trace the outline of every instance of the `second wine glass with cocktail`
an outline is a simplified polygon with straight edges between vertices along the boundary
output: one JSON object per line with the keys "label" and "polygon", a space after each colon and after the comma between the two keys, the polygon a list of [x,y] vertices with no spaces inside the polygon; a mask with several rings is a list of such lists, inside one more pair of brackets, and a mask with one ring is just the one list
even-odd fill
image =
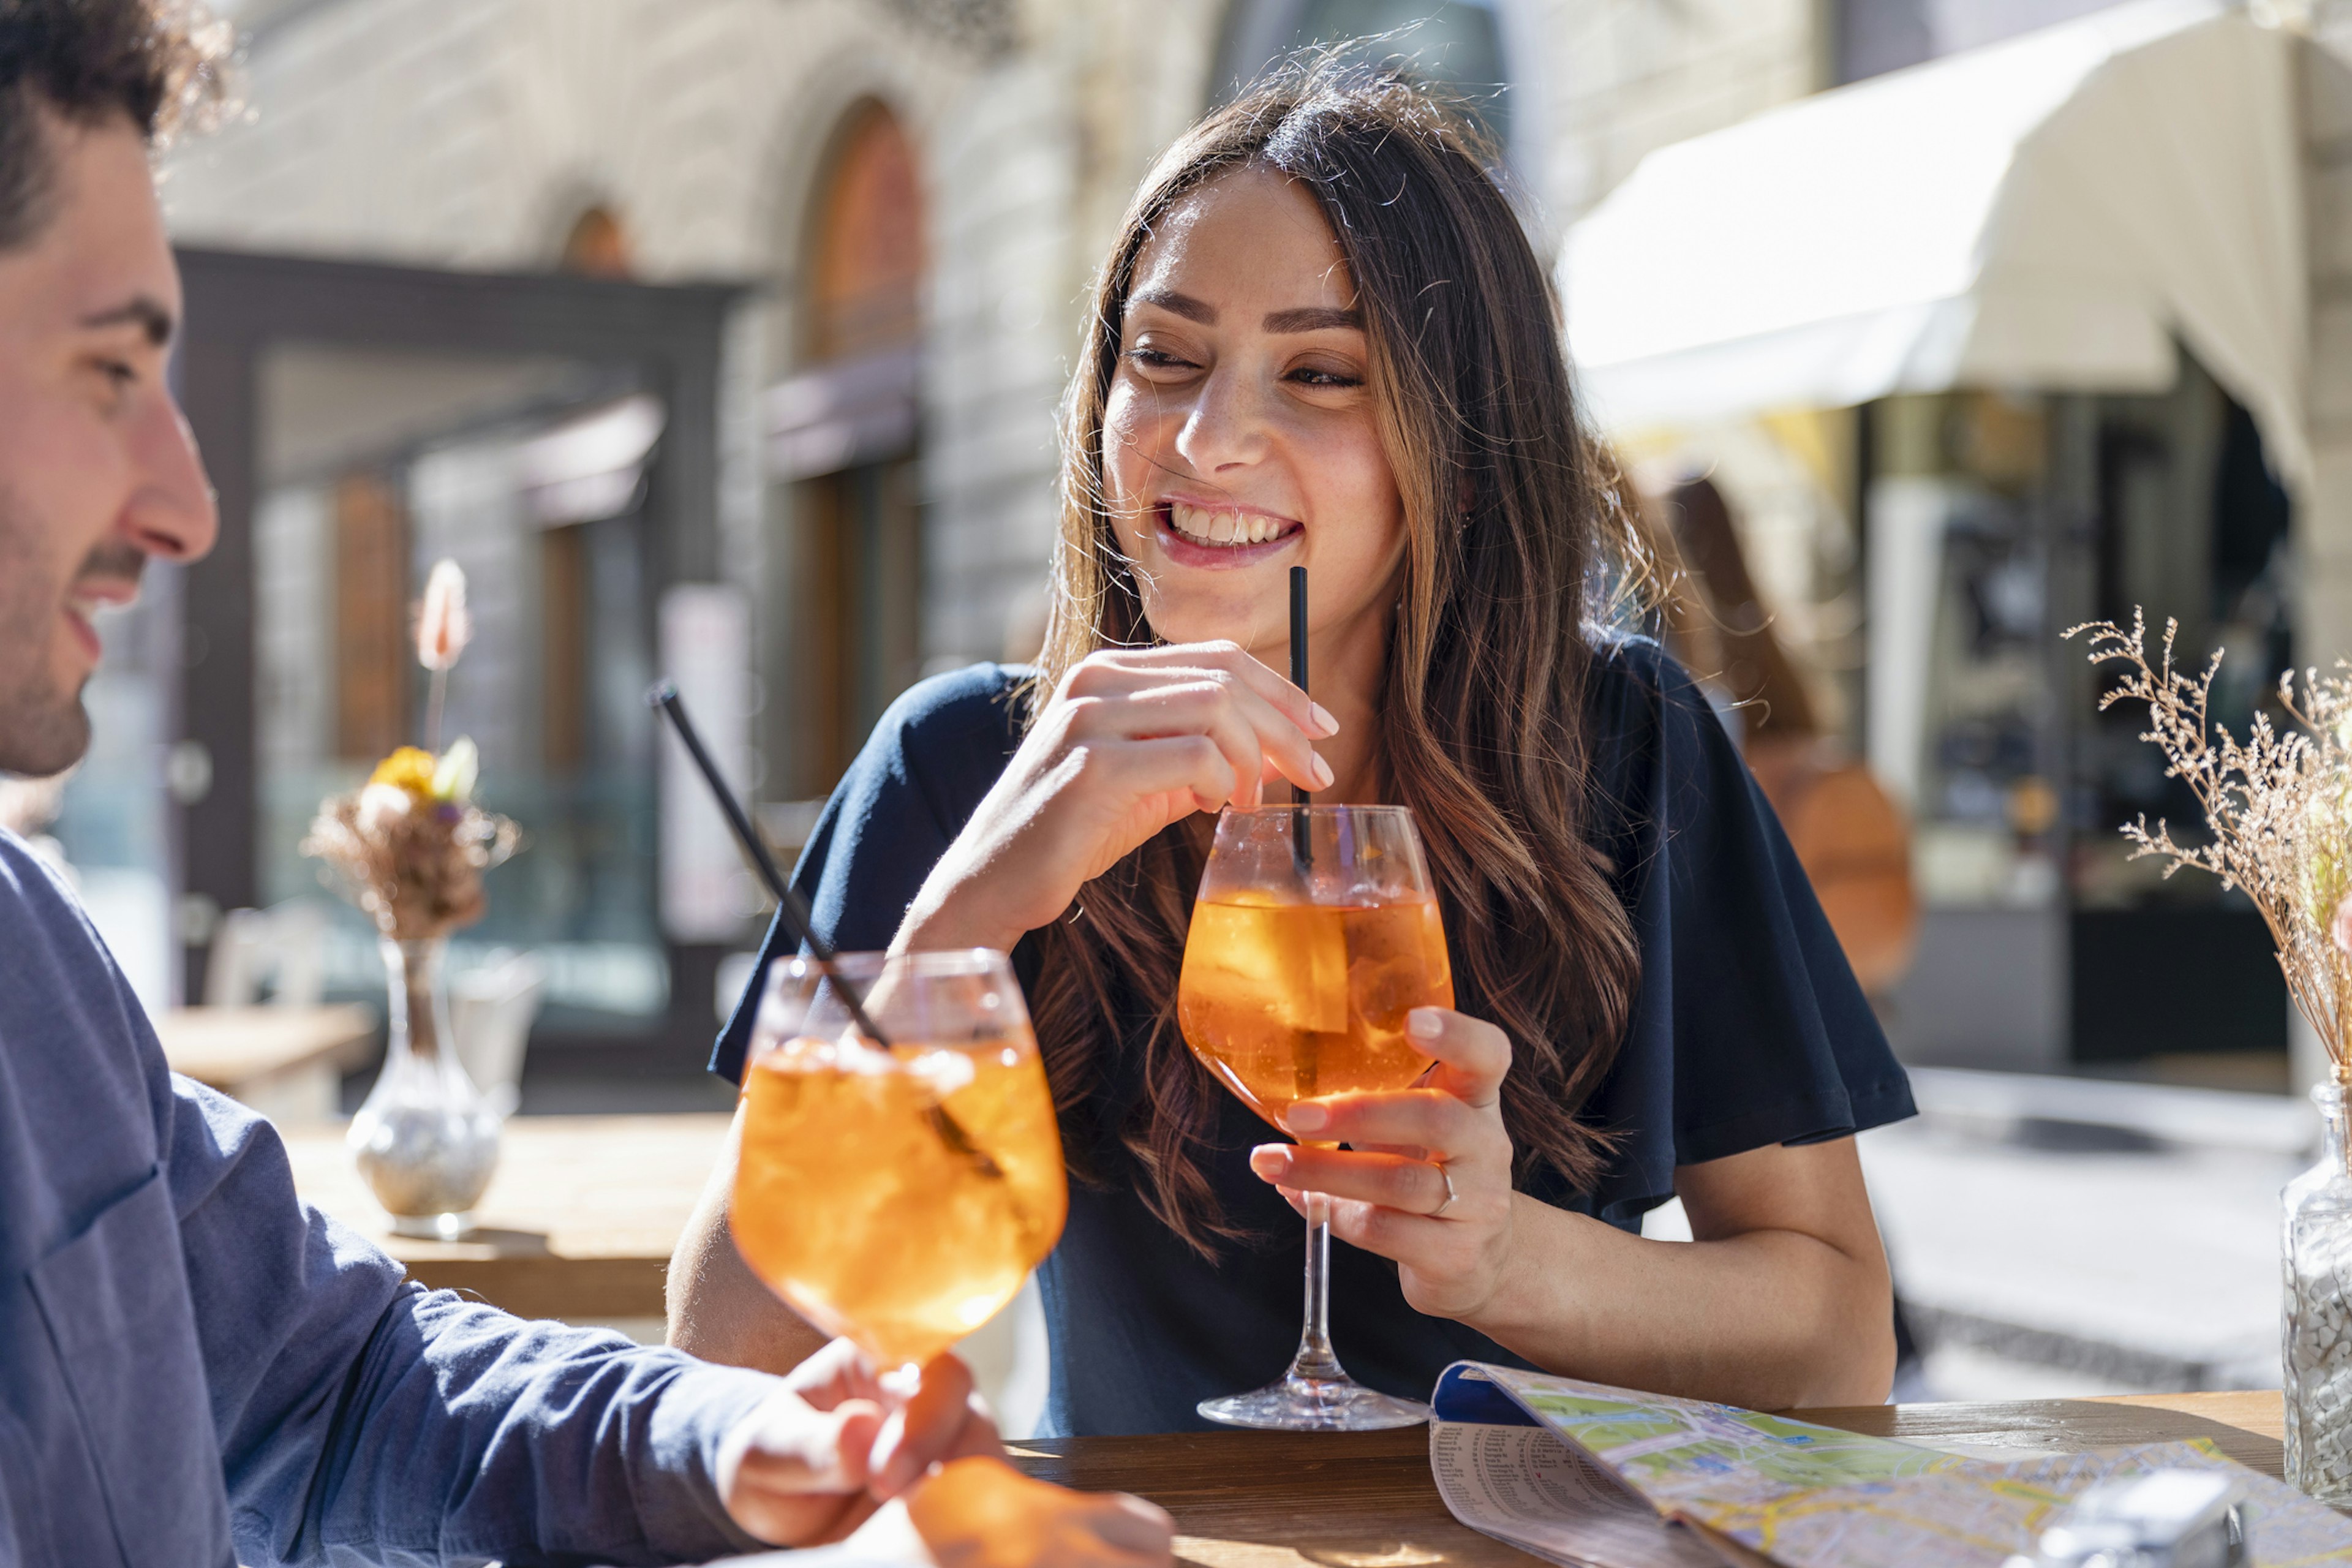
{"label": "second wine glass with cocktail", "polygon": [[[1405,1034],[1406,1015],[1419,1005],[1452,1006],[1454,994],[1443,925],[1410,811],[1399,806],[1296,805],[1228,809],[1221,816],[1191,922],[1179,987],[1179,1025],[1190,1048],[1229,1088],[1279,1131],[1296,1101],[1336,1093],[1406,1089],[1433,1065]],[[1328,1331],[1328,1201],[1309,1194],[1306,1321],[1298,1352],[1285,1377],[1258,1391],[1202,1402],[1201,1415],[1229,1425],[1293,1430],[1366,1429],[1411,1425],[1427,1419],[1427,1406],[1366,1388],[1348,1377],[1331,1349]]]}
{"label": "second wine glass with cocktail", "polygon": [[[1068,1200],[1055,1110],[1020,990],[1003,953],[975,950],[900,955],[839,954],[828,971],[807,958],[774,963],[765,986],[744,1073],[741,1144],[730,1221],[736,1245],[754,1273],[814,1325],[856,1342],[886,1373],[921,1364],[978,1328],[1009,1302],[1062,1233]],[[889,1043],[879,1044],[861,1028],[843,985],[854,988],[867,1022]]]}

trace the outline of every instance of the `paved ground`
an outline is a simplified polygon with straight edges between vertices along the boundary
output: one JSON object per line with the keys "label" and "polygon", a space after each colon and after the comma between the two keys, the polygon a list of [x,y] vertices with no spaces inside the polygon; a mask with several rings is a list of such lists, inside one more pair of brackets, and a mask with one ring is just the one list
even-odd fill
{"label": "paved ground", "polygon": [[1863,1160],[1912,1325],[1928,1347],[1921,1394],[1948,1398],[2026,1397],[2156,1389],[2266,1387],[2278,1385],[2278,1189],[2308,1163],[2316,1117],[2283,1096],[1922,1071],[1916,1079],[1923,1117],[1864,1135]]}

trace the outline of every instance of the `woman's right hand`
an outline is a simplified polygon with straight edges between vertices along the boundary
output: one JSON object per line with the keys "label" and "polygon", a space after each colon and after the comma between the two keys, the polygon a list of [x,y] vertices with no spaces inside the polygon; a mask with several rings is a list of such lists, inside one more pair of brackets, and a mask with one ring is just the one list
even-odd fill
{"label": "woman's right hand", "polygon": [[1333,775],[1311,743],[1337,733],[1337,721],[1286,680],[1231,641],[1093,653],[1066,675],[1005,770],[919,892],[894,945],[898,951],[981,946],[1009,950],[1023,935],[1062,916],[1083,886],[1159,831],[1194,812],[1258,804],[1262,784],[1282,778],[1310,791],[1329,787]]}

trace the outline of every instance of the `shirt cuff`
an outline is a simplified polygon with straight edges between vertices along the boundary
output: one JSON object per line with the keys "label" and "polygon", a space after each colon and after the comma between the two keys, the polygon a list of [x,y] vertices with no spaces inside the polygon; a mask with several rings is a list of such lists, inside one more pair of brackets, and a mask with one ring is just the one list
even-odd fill
{"label": "shirt cuff", "polygon": [[739,1551],[755,1551],[772,1545],[747,1533],[730,1518],[719,1494],[718,1473],[721,1448],[734,1426],[784,1384],[782,1380],[763,1373],[702,1363],[679,1353],[683,1364],[656,1403],[651,1436],[652,1454],[660,1475],[675,1483],[645,1499],[643,1522],[648,1541],[687,1545],[688,1552],[699,1550],[715,1536]]}

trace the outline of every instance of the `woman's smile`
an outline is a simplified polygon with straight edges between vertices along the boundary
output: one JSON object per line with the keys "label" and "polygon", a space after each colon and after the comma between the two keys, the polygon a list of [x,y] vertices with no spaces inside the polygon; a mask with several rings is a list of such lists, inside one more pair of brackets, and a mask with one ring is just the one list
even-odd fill
{"label": "woman's smile", "polygon": [[1153,536],[1161,552],[1173,564],[1213,570],[1229,570],[1255,564],[1290,550],[1304,535],[1304,525],[1294,520],[1227,501],[1216,502],[1182,498],[1164,498],[1152,507]]}

